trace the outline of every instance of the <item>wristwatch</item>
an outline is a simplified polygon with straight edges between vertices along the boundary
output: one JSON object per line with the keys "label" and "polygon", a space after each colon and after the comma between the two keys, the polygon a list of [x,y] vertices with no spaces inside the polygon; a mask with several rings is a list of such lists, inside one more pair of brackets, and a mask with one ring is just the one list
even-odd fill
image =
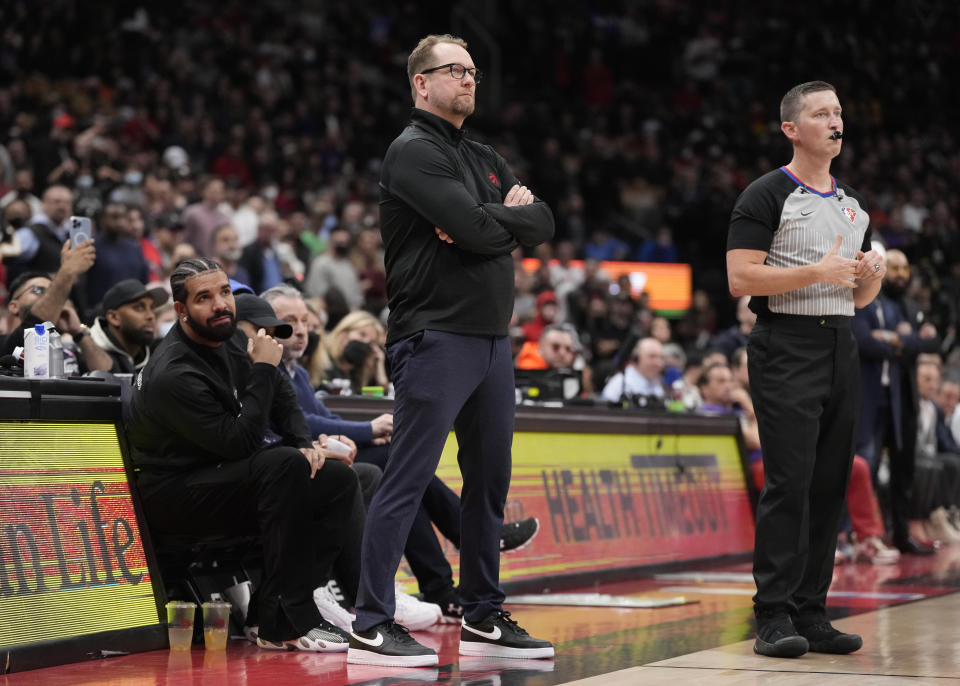
{"label": "wristwatch", "polygon": [[75,332],[71,334],[73,339],[74,343],[78,345],[84,337],[90,334],[90,328],[85,324],[81,324],[80,328]]}

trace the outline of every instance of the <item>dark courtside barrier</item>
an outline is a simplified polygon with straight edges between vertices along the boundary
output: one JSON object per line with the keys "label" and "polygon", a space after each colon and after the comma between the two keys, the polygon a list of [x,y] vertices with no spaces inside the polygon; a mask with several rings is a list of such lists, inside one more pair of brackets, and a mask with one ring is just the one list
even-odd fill
{"label": "dark courtside barrier", "polygon": [[118,654],[166,647],[165,625],[161,623],[162,590],[143,531],[118,430],[121,413],[119,386],[97,381],[56,381],[0,378],[0,674]]}

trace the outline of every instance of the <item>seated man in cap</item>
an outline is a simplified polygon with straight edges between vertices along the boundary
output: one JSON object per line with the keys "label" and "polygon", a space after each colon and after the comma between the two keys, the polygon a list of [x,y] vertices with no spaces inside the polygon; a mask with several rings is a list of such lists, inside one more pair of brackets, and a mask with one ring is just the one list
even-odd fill
{"label": "seated man in cap", "polygon": [[236,331],[235,302],[226,275],[217,263],[203,257],[183,261],[170,276],[177,322],[136,377],[133,387],[132,416],[128,431],[145,516],[153,533],[217,537],[260,532],[263,552],[263,575],[249,609],[248,624],[257,626],[257,644],[265,649],[340,652],[348,648],[346,633],[324,620],[313,597],[323,570],[349,563],[356,569],[360,562],[352,542],[363,529],[351,525],[364,517],[356,474],[312,439],[288,380],[277,369],[283,349],[261,329],[251,340]]}
{"label": "seated man in cap", "polygon": [[91,330],[91,336],[94,342],[110,356],[113,362],[110,372],[132,374],[144,367],[149,360],[151,351],[159,342],[155,337],[155,308],[165,303],[169,297],[166,291],[159,287],[148,289],[136,279],[126,279],[112,286],[104,295],[103,306],[104,315],[97,318]]}

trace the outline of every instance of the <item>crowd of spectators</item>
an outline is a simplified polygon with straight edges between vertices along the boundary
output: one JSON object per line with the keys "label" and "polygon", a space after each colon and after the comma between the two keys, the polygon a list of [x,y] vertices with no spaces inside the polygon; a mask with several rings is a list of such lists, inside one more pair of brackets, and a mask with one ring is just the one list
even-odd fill
{"label": "crowd of spectators", "polygon": [[[97,262],[73,293],[78,312],[91,322],[104,291],[125,277],[162,282],[177,261],[194,254],[216,257],[234,278],[258,292],[284,281],[299,284],[320,306],[328,331],[352,310],[364,309],[382,319],[386,298],[376,212],[379,157],[404,122],[410,103],[403,76],[405,54],[420,36],[439,27],[462,30],[486,75],[470,134],[496,146],[557,215],[555,242],[537,253],[546,266],[532,275],[517,269],[517,349],[550,323],[572,323],[598,392],[608,378],[625,367],[635,341],[648,335],[701,354],[715,342],[729,355],[734,347],[724,329],[739,326],[735,304],[726,292],[723,255],[730,206],[747,183],[788,153],[777,124],[777,99],[790,85],[816,76],[836,84],[847,116],[844,150],[834,167],[866,197],[875,238],[905,251],[916,268],[912,291],[942,335],[945,355],[954,347],[960,264],[960,160],[954,127],[958,96],[948,81],[960,58],[956,40],[960,9],[945,3],[922,10],[903,0],[879,14],[866,4],[787,6],[747,12],[741,2],[721,2],[705,12],[690,2],[607,3],[601,10],[574,3],[555,3],[547,13],[534,3],[437,4],[431,13],[406,4],[333,2],[195,3],[186,8],[113,6],[89,13],[75,0],[36,4],[20,0],[0,7],[0,201],[10,227],[45,224],[62,238],[70,213],[95,218]],[[610,283],[596,262],[610,259],[679,260],[694,265],[693,306],[680,318],[663,320],[621,282]],[[2,285],[27,268],[55,271],[57,256],[29,237],[20,246],[8,228]],[[482,24],[491,40],[471,37],[470,22]],[[569,266],[577,257],[588,260],[583,269]]]}

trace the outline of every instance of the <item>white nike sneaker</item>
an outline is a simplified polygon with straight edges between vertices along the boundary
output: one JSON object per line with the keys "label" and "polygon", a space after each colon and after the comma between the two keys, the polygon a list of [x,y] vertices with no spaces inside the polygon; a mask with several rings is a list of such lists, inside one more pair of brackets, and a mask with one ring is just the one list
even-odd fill
{"label": "white nike sneaker", "polygon": [[442,617],[442,611],[439,605],[422,601],[406,593],[398,586],[395,593],[395,611],[394,618],[396,623],[401,625],[409,631],[416,631],[424,629],[440,622]]}
{"label": "white nike sneaker", "polygon": [[405,628],[394,622],[385,622],[362,632],[355,632],[350,633],[347,660],[348,664],[375,665],[393,667],[417,667],[438,665],[438,656],[436,651],[424,646],[411,637]]}
{"label": "white nike sneaker", "polygon": [[476,623],[468,622],[465,617],[462,624],[459,648],[459,655],[485,656],[489,657],[541,659],[554,657],[554,648],[550,642],[532,637],[513,620],[508,612],[497,610],[490,613],[483,621]]}
{"label": "white nike sneaker", "polygon": [[322,617],[328,622],[345,632],[349,633],[352,628],[352,622],[356,617],[341,606],[328,585],[324,585],[315,589],[313,593],[313,599]]}

